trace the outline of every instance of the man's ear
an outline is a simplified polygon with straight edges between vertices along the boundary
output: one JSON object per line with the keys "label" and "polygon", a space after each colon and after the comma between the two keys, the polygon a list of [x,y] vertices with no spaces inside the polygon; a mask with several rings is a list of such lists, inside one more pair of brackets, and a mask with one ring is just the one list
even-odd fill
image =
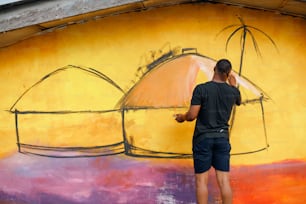
{"label": "man's ear", "polygon": [[231,70],[226,73],[226,74],[228,78],[231,72]]}

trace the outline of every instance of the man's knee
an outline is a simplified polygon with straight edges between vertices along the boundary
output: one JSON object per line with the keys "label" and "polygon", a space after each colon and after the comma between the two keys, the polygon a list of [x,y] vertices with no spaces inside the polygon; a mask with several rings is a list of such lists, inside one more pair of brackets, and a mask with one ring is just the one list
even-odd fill
{"label": "man's knee", "polygon": [[230,183],[229,172],[220,171],[216,170],[216,174],[217,180],[218,183],[221,188],[230,188]]}
{"label": "man's knee", "polygon": [[196,173],[195,176],[196,184],[202,185],[204,185],[202,184],[207,185],[208,181],[208,171],[201,173]]}

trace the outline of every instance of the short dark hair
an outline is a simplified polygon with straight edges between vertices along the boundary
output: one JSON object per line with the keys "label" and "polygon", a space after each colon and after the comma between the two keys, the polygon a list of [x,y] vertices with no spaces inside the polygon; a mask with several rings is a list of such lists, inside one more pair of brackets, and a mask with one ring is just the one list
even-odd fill
{"label": "short dark hair", "polygon": [[216,68],[219,73],[229,75],[230,72],[232,68],[231,62],[229,60],[225,59],[222,59],[218,60],[218,61],[216,65]]}

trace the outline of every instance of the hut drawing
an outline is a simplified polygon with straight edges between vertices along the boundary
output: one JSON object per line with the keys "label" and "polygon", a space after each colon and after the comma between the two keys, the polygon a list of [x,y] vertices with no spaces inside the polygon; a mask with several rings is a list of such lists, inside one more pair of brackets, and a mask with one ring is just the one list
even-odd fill
{"label": "hut drawing", "polygon": [[24,92],[17,100],[10,109],[10,112],[15,114],[15,123],[18,152],[26,154],[32,154],[51,157],[78,157],[101,156],[119,154],[124,152],[121,129],[121,112],[108,105],[115,103],[116,97],[120,97],[124,92],[117,84],[102,73],[94,69],[69,65],[58,69],[45,76]]}
{"label": "hut drawing", "polygon": [[[194,123],[186,123],[178,126],[171,117],[174,113],[186,111],[188,109],[194,86],[198,83],[203,83],[212,79],[213,73],[213,69],[217,61],[198,53],[196,48],[184,48],[179,51],[176,49],[165,52],[154,61],[145,66],[142,70],[143,74],[139,81],[128,91],[120,101],[119,105],[123,111],[123,123],[126,154],[133,156],[145,157],[180,158],[191,157],[191,147],[192,135]],[[257,120],[262,120],[262,127],[255,127],[255,130],[246,125],[246,129],[252,129],[248,136],[244,138],[249,141],[253,139],[250,135],[252,132],[257,139],[262,138],[261,146],[255,147],[252,145],[244,149],[236,150],[234,147],[232,155],[236,155],[253,153],[267,149],[269,145],[267,138],[263,102],[269,100],[269,96],[252,82],[234,71],[234,74],[241,89],[243,104],[242,111],[250,109],[257,114]],[[131,120],[132,118],[135,122],[135,126],[126,127],[125,120]],[[240,142],[244,139],[232,137],[233,143]],[[160,122],[159,118],[167,118],[166,122]],[[234,119],[239,113],[239,111],[232,116]],[[180,147],[179,151],[176,146]],[[236,123],[240,122],[236,120]]]}

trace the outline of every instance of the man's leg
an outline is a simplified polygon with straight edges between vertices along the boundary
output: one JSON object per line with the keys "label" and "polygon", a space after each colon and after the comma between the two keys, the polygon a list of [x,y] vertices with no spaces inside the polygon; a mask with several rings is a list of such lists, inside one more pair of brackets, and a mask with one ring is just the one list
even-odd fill
{"label": "man's leg", "polygon": [[216,170],[216,175],[218,184],[221,192],[222,200],[223,201],[222,204],[232,204],[232,192],[230,183],[229,172],[222,171]]}
{"label": "man's leg", "polygon": [[208,200],[208,190],[207,186],[208,182],[208,172],[210,171],[205,171],[207,172],[200,173],[196,173],[195,176],[196,188],[196,192],[197,204],[207,204]]}

